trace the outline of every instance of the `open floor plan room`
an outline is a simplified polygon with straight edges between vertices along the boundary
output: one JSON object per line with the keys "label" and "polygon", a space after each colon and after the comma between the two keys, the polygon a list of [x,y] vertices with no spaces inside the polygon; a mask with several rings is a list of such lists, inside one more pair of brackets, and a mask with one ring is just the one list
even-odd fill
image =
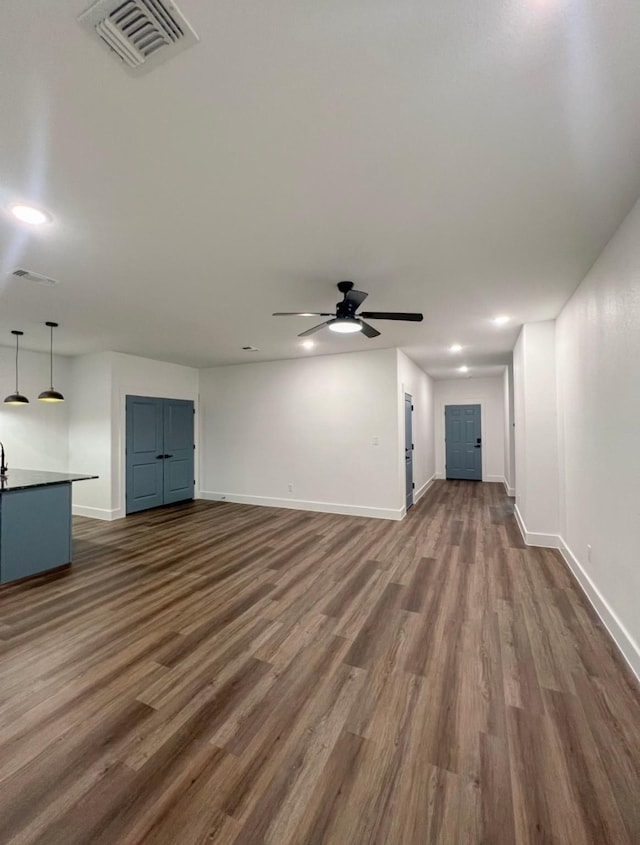
{"label": "open floor plan room", "polygon": [[313,0],[1,0],[0,19],[0,845],[640,845],[640,2],[636,0]]}
{"label": "open floor plan room", "polygon": [[153,511],[110,524],[76,517],[73,573],[28,581],[3,592],[0,619],[1,678],[0,807],[1,843],[163,843],[233,845],[360,845],[364,843],[551,843],[633,845],[640,829],[639,702],[631,678],[556,551],[524,546],[501,484],[438,481],[402,523],[202,501]]}

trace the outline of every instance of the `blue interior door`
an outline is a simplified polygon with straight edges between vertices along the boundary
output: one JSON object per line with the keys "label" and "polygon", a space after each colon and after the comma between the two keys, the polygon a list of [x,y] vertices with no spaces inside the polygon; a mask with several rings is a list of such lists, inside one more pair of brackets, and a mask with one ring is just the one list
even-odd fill
{"label": "blue interior door", "polygon": [[482,445],[481,422],[481,407],[478,403],[469,405],[448,405],[445,409],[446,467],[446,478],[451,479],[482,480]]}
{"label": "blue interior door", "polygon": [[405,412],[405,469],[406,491],[406,507],[407,511],[414,503],[413,467],[413,453],[412,430],[412,398],[409,394],[405,394],[404,406]]}
{"label": "blue interior door", "polygon": [[194,405],[192,401],[165,399],[164,404],[164,503],[167,504],[193,498],[194,488]]}
{"label": "blue interior door", "polygon": [[164,411],[162,399],[136,396],[126,396],[126,514],[162,505],[164,497],[163,484],[164,473],[163,469]]}
{"label": "blue interior door", "polygon": [[194,490],[194,403],[190,401],[150,397],[126,396],[126,514],[193,498]]}

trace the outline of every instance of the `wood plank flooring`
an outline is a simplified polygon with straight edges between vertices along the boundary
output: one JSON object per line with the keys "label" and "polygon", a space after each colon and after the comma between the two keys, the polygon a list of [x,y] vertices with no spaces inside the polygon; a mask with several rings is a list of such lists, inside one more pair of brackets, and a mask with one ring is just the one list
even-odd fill
{"label": "wood plank flooring", "polygon": [[75,520],[75,562],[71,569],[0,590],[0,843],[62,845],[365,845],[488,844],[637,845],[640,841],[640,698],[636,687],[555,551],[524,547],[501,485],[438,481],[402,523],[217,503],[196,502],[140,514],[115,523]]}

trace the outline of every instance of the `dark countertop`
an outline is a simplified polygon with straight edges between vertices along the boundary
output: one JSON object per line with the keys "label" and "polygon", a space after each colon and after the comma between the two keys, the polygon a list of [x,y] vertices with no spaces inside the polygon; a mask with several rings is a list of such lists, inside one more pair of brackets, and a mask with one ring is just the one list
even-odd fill
{"label": "dark countertop", "polygon": [[0,493],[13,491],[27,488],[45,486],[78,481],[95,479],[99,477],[95,475],[87,475],[31,470],[15,469],[9,468],[6,478],[0,478]]}

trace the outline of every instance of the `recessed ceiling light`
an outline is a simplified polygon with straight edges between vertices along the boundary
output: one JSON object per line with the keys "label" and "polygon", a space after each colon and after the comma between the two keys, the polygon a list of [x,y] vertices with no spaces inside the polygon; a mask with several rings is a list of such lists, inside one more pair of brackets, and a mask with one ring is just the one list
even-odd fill
{"label": "recessed ceiling light", "polygon": [[51,220],[50,216],[45,212],[35,207],[22,204],[16,204],[11,206],[10,210],[14,217],[23,222],[33,225],[41,225]]}
{"label": "recessed ceiling light", "polygon": [[455,353],[461,352],[463,347],[459,344],[453,344],[450,348],[450,352]]}
{"label": "recessed ceiling light", "polygon": [[304,348],[308,350],[314,348],[315,344],[316,343],[312,340],[306,340],[302,342],[303,349]]}
{"label": "recessed ceiling light", "polygon": [[469,369],[468,366],[464,365],[458,368],[459,372],[466,373],[470,370]]}
{"label": "recessed ceiling light", "polygon": [[510,318],[509,316],[505,315],[500,315],[493,318],[493,323],[496,325],[503,325],[509,322]]}

